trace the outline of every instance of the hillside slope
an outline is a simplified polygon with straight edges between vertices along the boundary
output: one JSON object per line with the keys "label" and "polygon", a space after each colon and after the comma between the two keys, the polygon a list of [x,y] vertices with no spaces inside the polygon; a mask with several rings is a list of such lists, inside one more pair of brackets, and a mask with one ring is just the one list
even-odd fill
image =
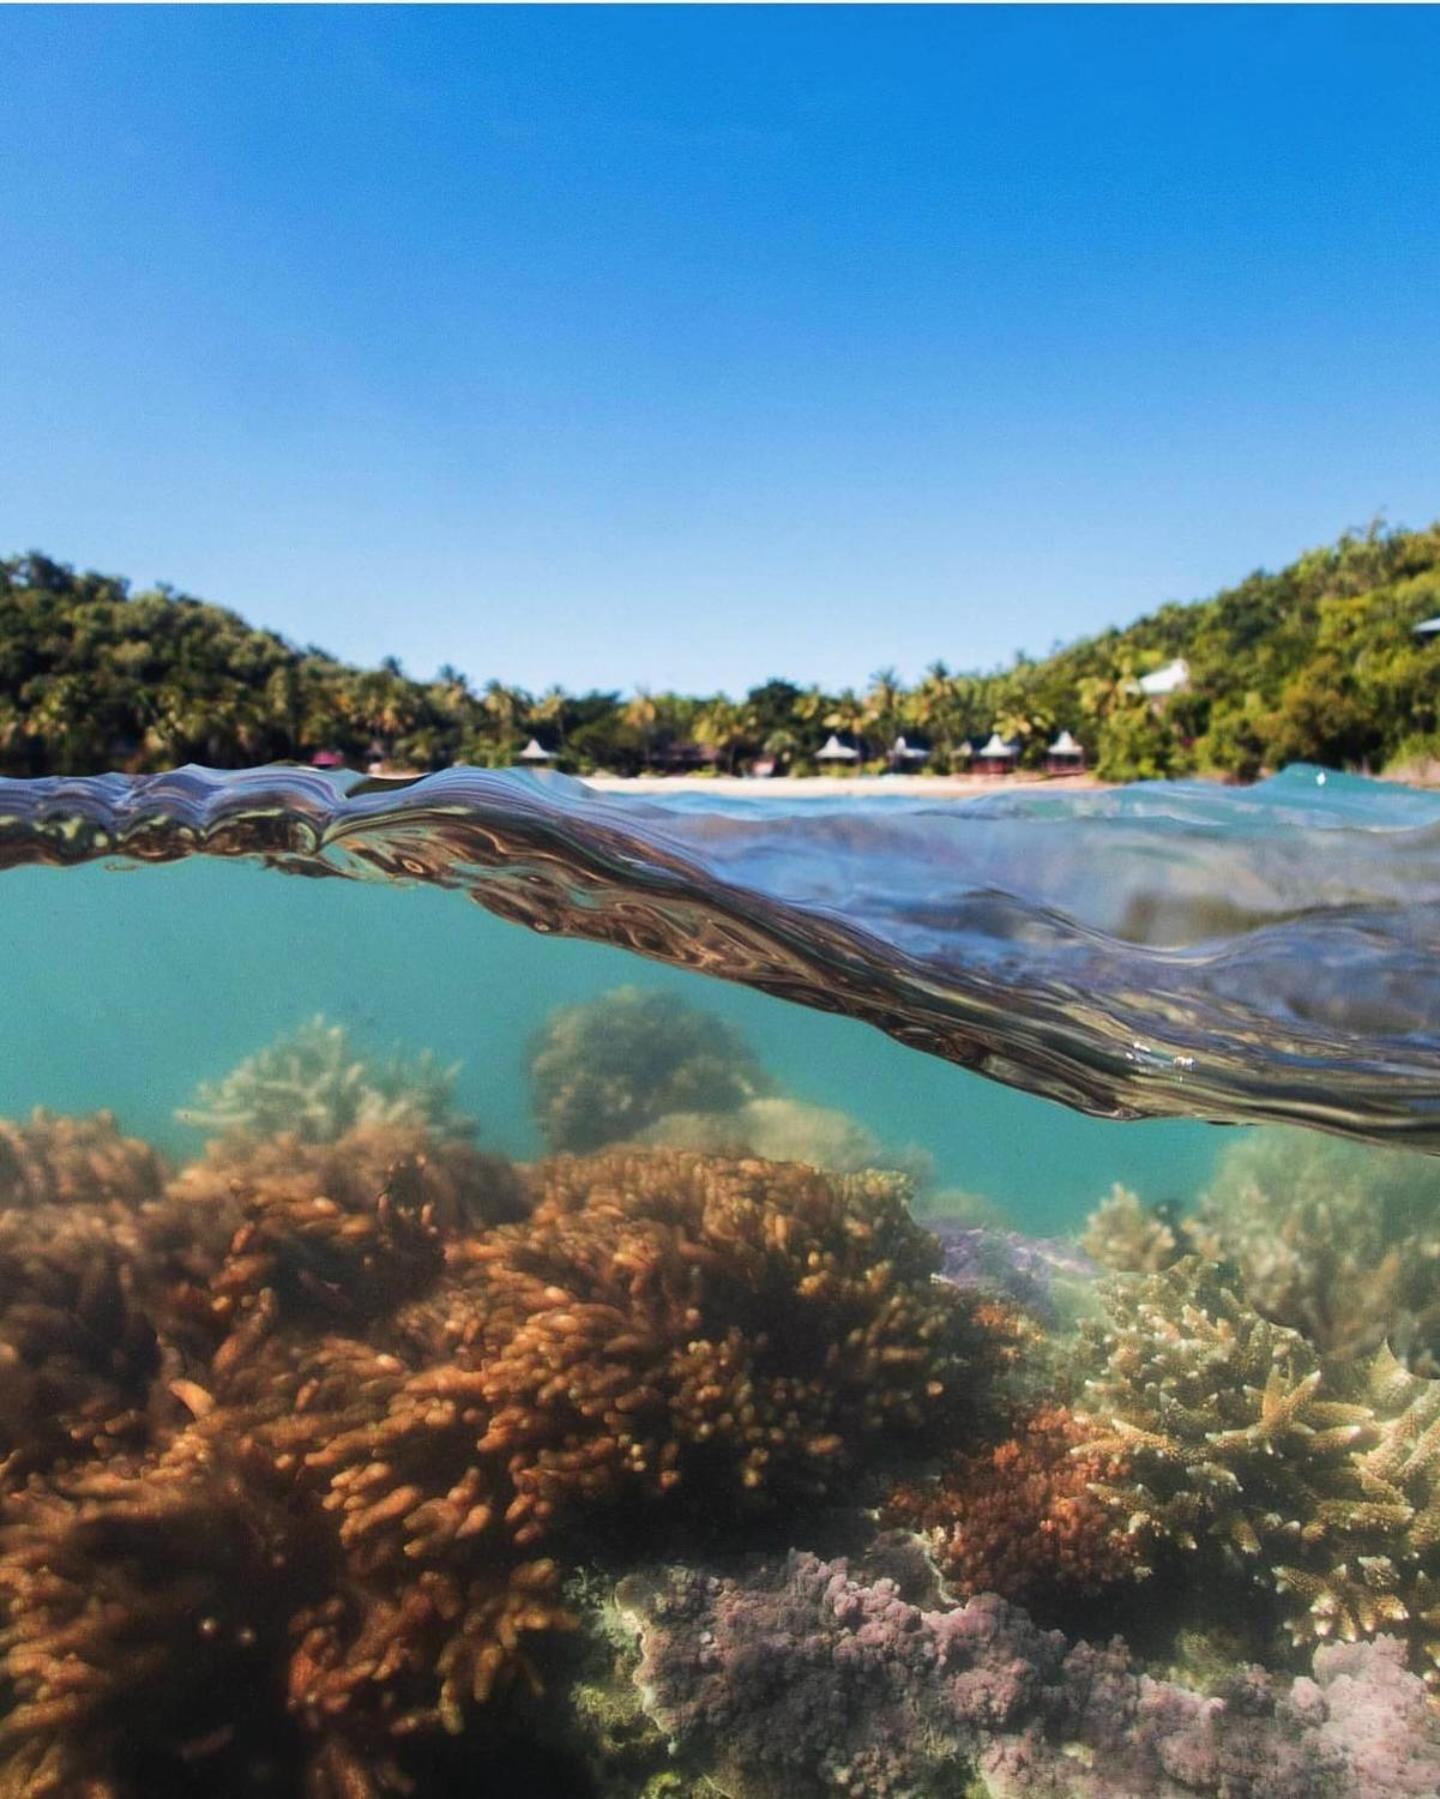
{"label": "hillside slope", "polygon": [[[1200,770],[1246,778],[1295,760],[1377,769],[1440,752],[1440,640],[1415,638],[1413,625],[1440,612],[1440,527],[1349,535],[1274,574],[1258,573],[1205,602],[1166,605],[1135,623],[992,673],[954,673],[938,662],[910,689],[885,670],[864,690],[832,694],[773,679],[736,702],[725,695],[524,693],[493,679],[479,691],[452,668],[428,682],[409,679],[393,659],[367,671],[251,626],[236,614],[164,588],[134,594],[122,579],[74,570],[37,553],[0,561],[0,772],[17,775],[155,769],[190,760],[230,767],[331,751],[357,764],[373,758],[424,769],[456,761],[506,765],[532,733],[554,750],[559,766],[579,771],[674,766],[686,757],[726,769],[764,752],[789,769],[808,769],[824,737],[839,731],[877,765],[898,732],[929,745],[934,769],[958,764],[964,747],[996,730],[1021,744],[1022,763],[1037,764],[1057,730],[1071,729],[1106,776],[1120,779]],[[1138,677],[1179,656],[1190,664],[1191,685],[1157,710],[1137,692]]]}

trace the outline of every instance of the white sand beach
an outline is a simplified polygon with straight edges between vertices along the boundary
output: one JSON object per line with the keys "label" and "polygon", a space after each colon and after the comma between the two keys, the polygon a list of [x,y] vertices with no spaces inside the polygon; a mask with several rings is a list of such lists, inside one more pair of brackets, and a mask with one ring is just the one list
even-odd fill
{"label": "white sand beach", "polygon": [[580,777],[595,790],[636,793],[659,797],[667,793],[695,792],[757,799],[795,798],[892,797],[964,798],[1016,788],[1095,789],[1116,785],[1087,774],[1054,776],[1022,773],[1003,777],[972,775],[876,775],[785,777],[765,779],[739,776],[654,775],[633,777],[601,774]]}

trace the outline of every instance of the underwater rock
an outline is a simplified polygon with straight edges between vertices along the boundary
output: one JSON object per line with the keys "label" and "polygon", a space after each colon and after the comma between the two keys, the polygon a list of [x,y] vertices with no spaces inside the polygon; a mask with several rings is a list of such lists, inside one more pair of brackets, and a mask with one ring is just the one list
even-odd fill
{"label": "underwater rock", "polygon": [[536,1122],[548,1151],[584,1153],[612,1143],[637,1140],[669,1114],[733,1113],[748,1102],[767,1094],[773,1085],[738,1031],[721,1019],[668,993],[622,986],[592,1001],[558,1009],[530,1042],[528,1061]]}
{"label": "underwater rock", "polygon": [[1043,1794],[1049,1799],[1346,1799],[1399,1799],[1433,1793],[1440,1778],[1440,1731],[1420,1684],[1385,1643],[1318,1652],[1313,1676],[1290,1685],[1248,1668],[1208,1696],[1137,1671],[1122,1645],[1070,1644],[995,1595],[946,1610],[927,1603],[923,1565],[908,1576],[898,1551],[886,1576],[871,1579],[845,1562],[794,1551],[727,1575],[681,1565],[653,1569],[622,1579],[615,1598],[640,1642],[635,1680],[647,1710],[671,1739],[674,1762],[704,1792],[707,1779],[731,1799],[822,1799],[823,1795],[890,1796],[950,1792],[1004,1799]]}
{"label": "underwater rock", "polygon": [[258,1051],[217,1082],[201,1084],[192,1103],[176,1113],[182,1122],[207,1131],[262,1139],[289,1132],[304,1142],[332,1143],[354,1129],[413,1127],[437,1137],[472,1134],[473,1124],[454,1115],[452,1102],[459,1066],[442,1067],[429,1050],[411,1059],[396,1053],[386,1061],[360,1053],[352,1044],[344,1027],[317,1016]]}

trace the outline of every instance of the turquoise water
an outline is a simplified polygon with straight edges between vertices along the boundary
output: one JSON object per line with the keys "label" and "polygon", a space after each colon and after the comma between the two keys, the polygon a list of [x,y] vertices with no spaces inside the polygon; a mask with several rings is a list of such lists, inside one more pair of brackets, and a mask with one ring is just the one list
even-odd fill
{"label": "turquoise water", "polygon": [[439,1799],[476,1792],[557,1799],[1196,1799],[1420,1799],[1440,1776],[1440,798],[1299,769],[1251,791],[1159,784],[1111,793],[1000,793],[975,801],[599,796],[573,782],[461,769],[410,784],[193,770],[0,786],[0,1799]]}
{"label": "turquoise water", "polygon": [[1004,1088],[901,1045],[858,1021],[810,1012],[716,980],[687,974],[602,946],[546,938],[488,915],[453,892],[298,880],[250,866],[197,861],[151,868],[16,868],[2,878],[7,951],[0,969],[0,1005],[12,1025],[0,1072],[0,1116],[25,1116],[35,1104],[66,1113],[110,1107],[124,1128],[178,1155],[195,1153],[200,1138],[174,1118],[202,1080],[219,1079],[245,1057],[319,1013],[345,1027],[361,1047],[433,1050],[443,1062],[461,1063],[456,1105],[479,1122],[483,1142],[527,1159],[538,1151],[525,1070],[526,1041],[553,1010],[627,984],[674,993],[739,1027],[784,1093],[852,1115],[885,1144],[918,1145],[934,1159],[934,1187],[983,1196],[1027,1231],[1074,1230],[1115,1180],[1157,1199],[1186,1199],[1204,1185],[1219,1141],[1235,1134],[1191,1122],[1099,1122]]}

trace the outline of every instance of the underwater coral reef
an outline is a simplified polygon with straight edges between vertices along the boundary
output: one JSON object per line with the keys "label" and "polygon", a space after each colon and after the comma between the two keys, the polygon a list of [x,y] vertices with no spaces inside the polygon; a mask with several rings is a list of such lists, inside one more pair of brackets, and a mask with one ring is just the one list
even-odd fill
{"label": "underwater coral reef", "polygon": [[772,1082],[739,1032],[722,1020],[668,993],[623,986],[589,1002],[558,1008],[534,1036],[528,1051],[528,1068],[541,1138],[549,1151],[587,1151],[618,1141],[634,1141],[667,1115],[731,1113],[772,1091]]}
{"label": "underwater coral reef", "polygon": [[1422,1682],[1404,1671],[1390,1643],[1321,1648],[1307,1677],[1280,1683],[1255,1668],[1234,1671],[1208,1695],[1142,1673],[1118,1642],[1072,1644],[992,1594],[958,1606],[935,1603],[924,1563],[903,1546],[877,1559],[879,1574],[802,1552],[751,1564],[741,1573],[720,1575],[681,1565],[627,1578],[618,1588],[617,1605],[638,1640],[638,1687],[684,1774],[675,1791],[742,1793],[761,1799],[827,1795],[989,1795],[993,1799],[1111,1799],[1117,1795],[1169,1799],[1208,1793],[1230,1799],[1395,1799],[1434,1793],[1440,1780],[1440,1749]]}
{"label": "underwater coral reef", "polygon": [[1296,1643],[1335,1638],[1351,1642],[1390,1632],[1404,1643],[1412,1667],[1434,1682],[1440,1670],[1440,1384],[1408,1373],[1387,1348],[1360,1362],[1322,1355],[1302,1335],[1264,1319],[1229,1292],[1215,1269],[1192,1256],[1157,1275],[1116,1277],[1103,1291],[1106,1318],[1081,1326],[1090,1372],[1081,1394],[1082,1455],[1115,1457],[1116,1472],[1090,1490],[1110,1504],[1116,1527],[1146,1548],[1147,1563],[1228,1619],[1245,1618],[1261,1653],[1265,1624],[1283,1625]]}
{"label": "underwater coral reef", "polygon": [[1191,1252],[1226,1263],[1249,1304],[1269,1319],[1299,1331],[1325,1353],[1355,1357],[1387,1344],[1417,1372],[1440,1375],[1440,1167],[1432,1158],[1398,1150],[1365,1146],[1281,1125],[1244,1131],[1220,1153],[1211,1182],[1192,1212],[1145,1204],[1139,1196],[1117,1185],[1092,1215],[1083,1243],[1096,1261],[1118,1272],[1156,1272]]}
{"label": "underwater coral reef", "polygon": [[[319,1020],[214,1085],[213,1140],[178,1168],[102,1115],[0,1124],[0,1799],[355,1799],[533,1791],[578,1799],[1077,1796],[1326,1799],[1434,1794],[1440,1779],[1440,1388],[1383,1347],[1344,1351],[1268,1316],[1237,1275],[1185,1250],[1219,1225],[1225,1202],[1173,1223],[1117,1189],[1081,1251],[1063,1240],[913,1215],[913,1185],[852,1121],[775,1095],[744,1045],[708,1020],[617,995],[565,1014],[533,1058],[541,1125],[585,1145],[522,1165],[482,1148],[429,1057],[370,1062]],[[613,1020],[638,1040],[651,1024],[682,1059],[648,1099],[637,1047],[587,1073],[584,1059]],[[1102,1278],[1095,1261],[1128,1256],[1145,1269]]]}
{"label": "underwater coral reef", "polygon": [[845,1491],[874,1463],[927,1452],[979,1423],[989,1378],[1008,1348],[968,1295],[931,1279],[940,1257],[892,1179],[652,1148],[557,1158],[523,1170],[408,1122],[369,1123],[326,1142],[233,1129],[156,1193],[115,1193],[5,1210],[0,1321],[7,1370],[0,1548],[0,1794],[149,1794],[275,1790],[346,1796],[422,1789],[461,1738],[486,1738],[543,1689],[542,1659],[576,1622],[561,1576],[604,1548],[612,1556],[678,1525],[718,1539]]}
{"label": "underwater coral reef", "polygon": [[470,1127],[451,1110],[458,1065],[442,1067],[429,1050],[409,1059],[397,1051],[385,1060],[358,1050],[344,1027],[317,1015],[290,1033],[263,1047],[218,1081],[202,1083],[190,1104],[178,1110],[180,1120],[206,1132],[267,1136],[287,1131],[308,1142],[332,1142],[354,1128],[411,1125],[438,1135],[465,1133]]}

